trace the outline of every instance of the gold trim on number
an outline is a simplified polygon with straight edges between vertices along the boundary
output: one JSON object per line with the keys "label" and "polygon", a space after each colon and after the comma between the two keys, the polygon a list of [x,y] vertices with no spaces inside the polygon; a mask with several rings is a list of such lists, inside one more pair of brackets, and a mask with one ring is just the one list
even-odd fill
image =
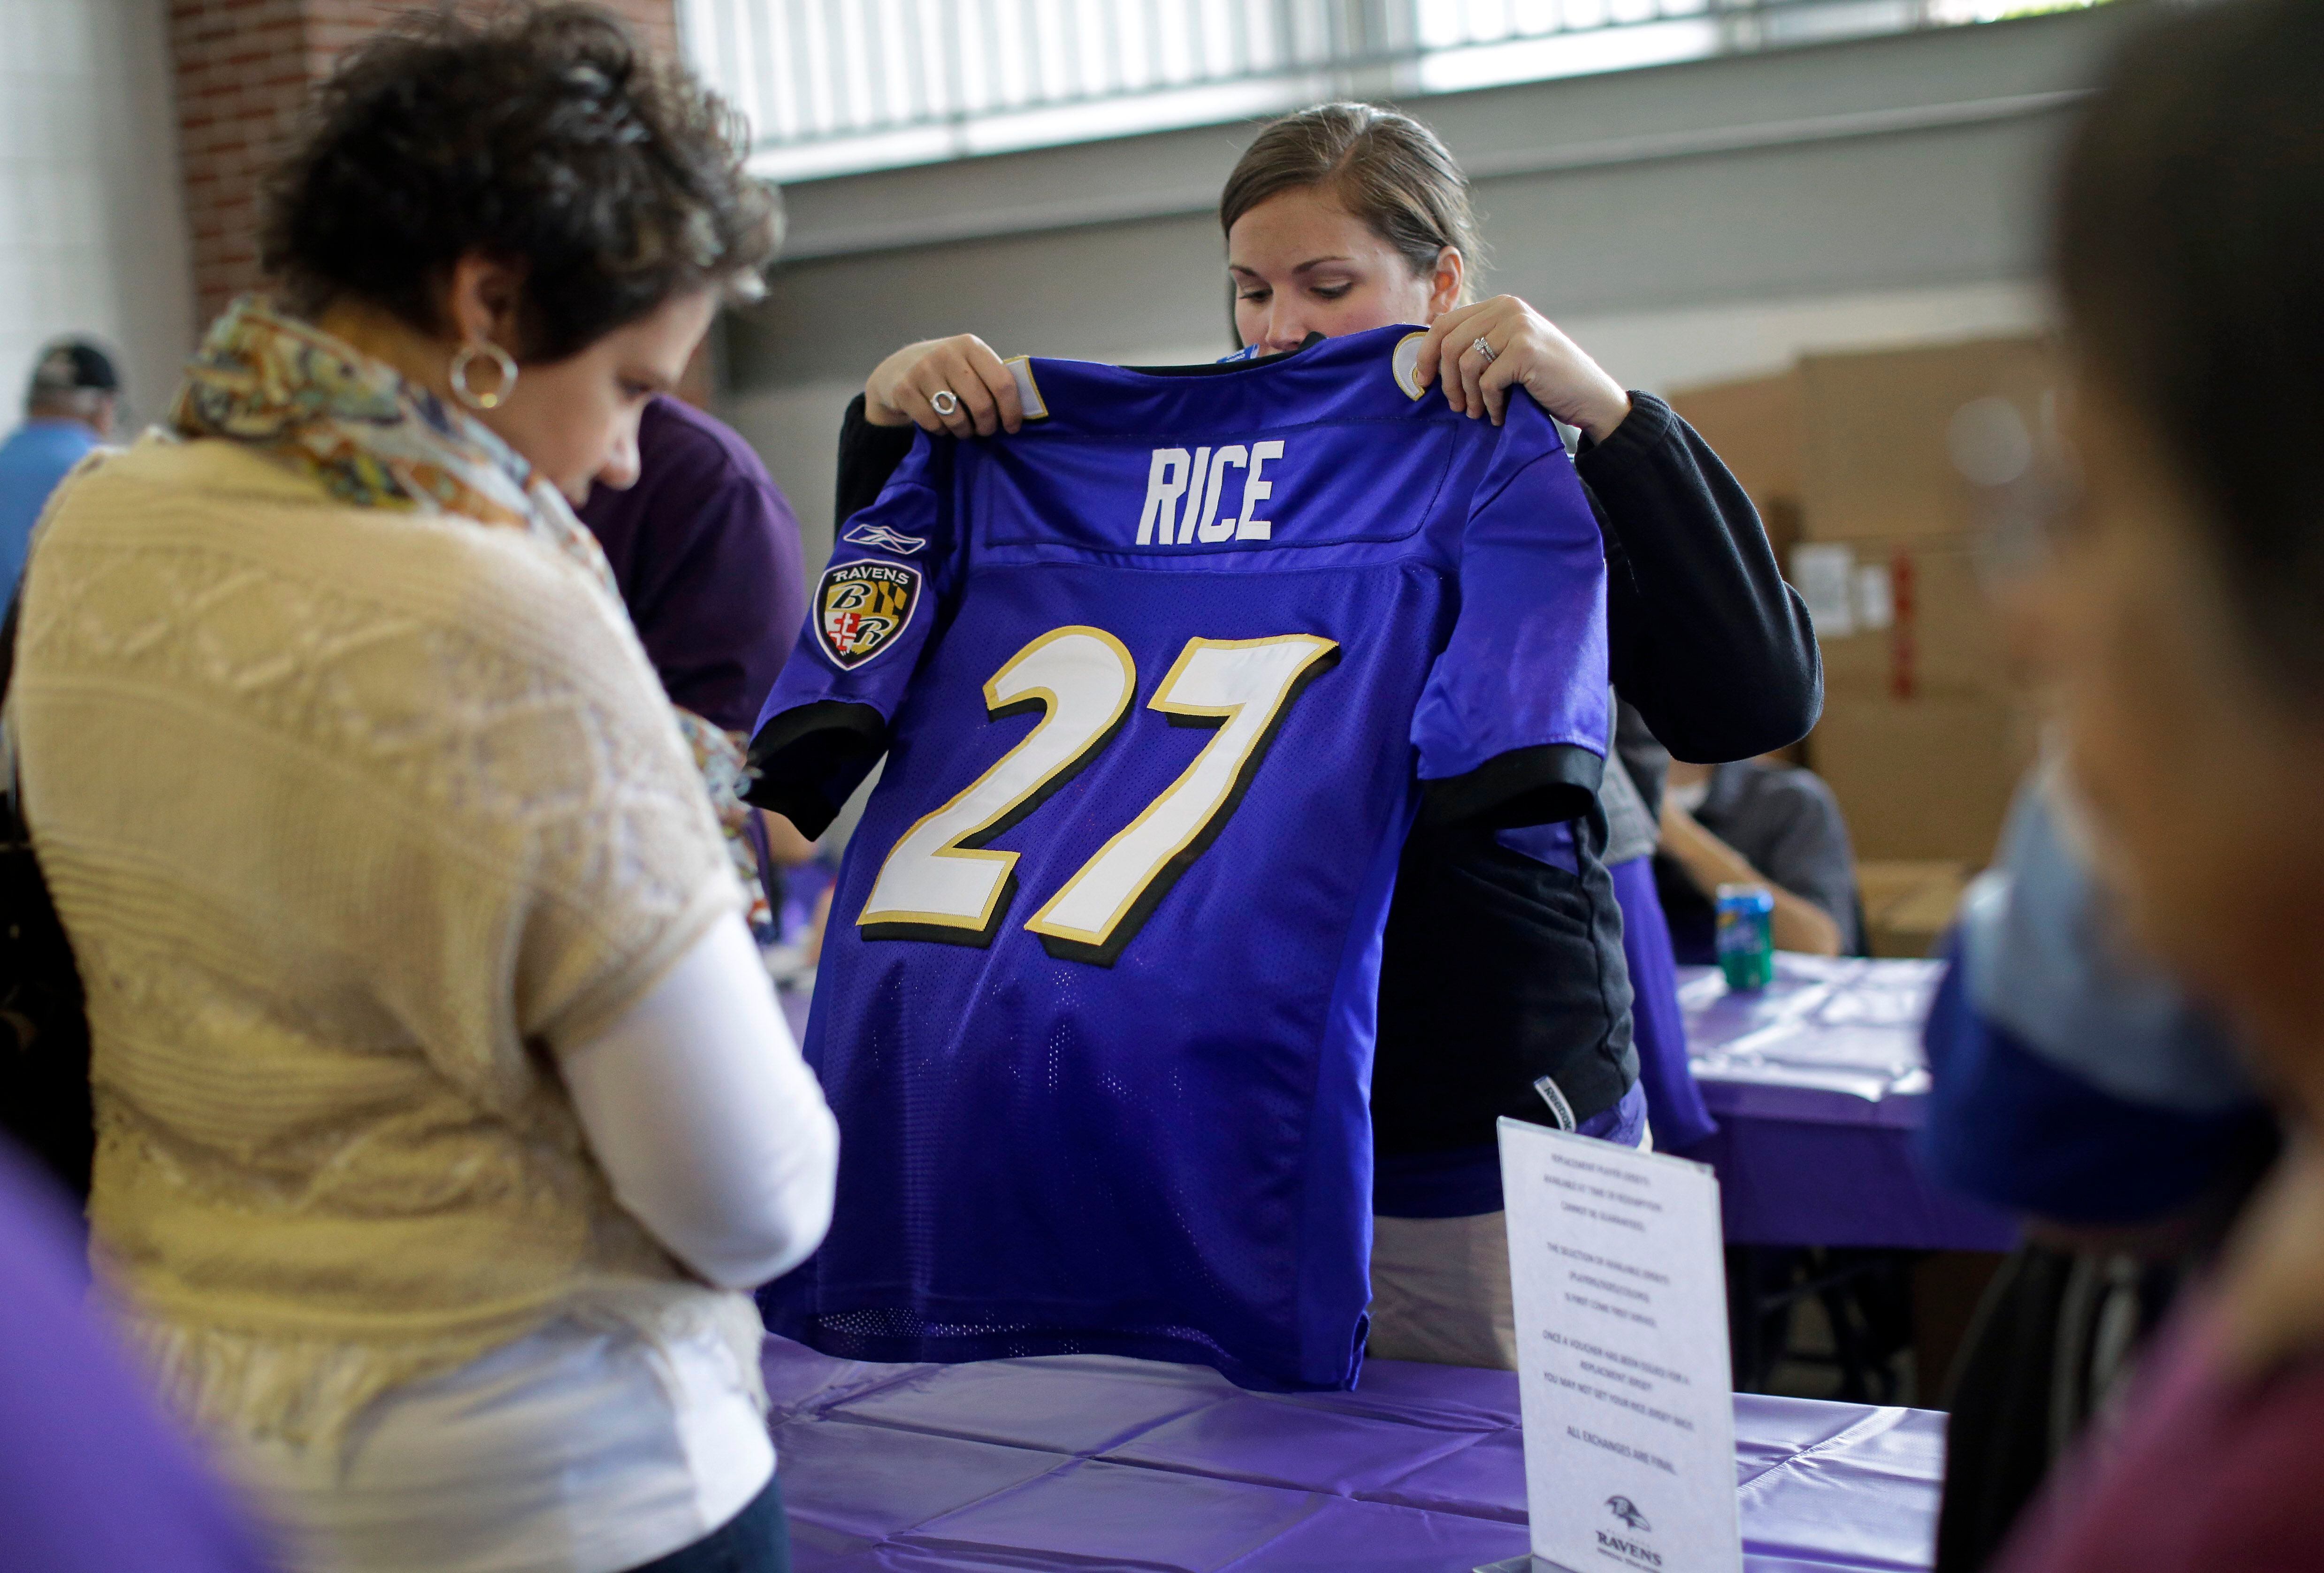
{"label": "gold trim on number", "polygon": [[[1187,833],[1155,861],[1097,931],[1084,931],[1046,922],[1049,914],[1120,844],[1180,793],[1225,735],[1222,725],[1172,784],[1154,798],[1140,814],[1094,853],[1024,925],[1028,931],[1097,948],[1105,945],[1119,924],[1167,868],[1209,827],[1242,777],[1240,763]],[[1300,634],[1233,640],[1191,638],[1160,684],[1148,708],[1168,714],[1221,717],[1230,722],[1250,704],[1208,707],[1171,702],[1167,695],[1185,667],[1201,650],[1244,649],[1305,642],[1312,648],[1308,659],[1291,671],[1269,713],[1270,718],[1286,705],[1300,677],[1318,659],[1341,649],[1337,641],[1318,636]],[[1264,724],[1253,734],[1252,748],[1268,734]]]}
{"label": "gold trim on number", "polygon": [[1028,748],[1056,718],[1060,703],[1055,691],[1042,685],[1022,690],[1003,700],[997,688],[1013,669],[1056,640],[1072,635],[1087,635],[1104,642],[1120,660],[1124,679],[1120,698],[1107,720],[1075,754],[1057,764],[994,813],[940,843],[927,857],[1000,863],[1003,870],[978,918],[973,921],[955,914],[872,907],[870,895],[854,924],[859,927],[911,924],[979,933],[991,929],[1019,853],[964,847],[960,843],[1006,820],[1064,776],[1086,765],[1117,731],[1136,695],[1136,662],[1120,640],[1105,630],[1084,625],[1066,625],[1047,631],[1020,649],[982,686],[988,718],[996,721],[1022,712],[1028,701],[1041,704],[1043,718],[1013,747],[943,805],[915,821],[892,846],[872,883],[875,892],[896,855],[926,825],[956,808]]}

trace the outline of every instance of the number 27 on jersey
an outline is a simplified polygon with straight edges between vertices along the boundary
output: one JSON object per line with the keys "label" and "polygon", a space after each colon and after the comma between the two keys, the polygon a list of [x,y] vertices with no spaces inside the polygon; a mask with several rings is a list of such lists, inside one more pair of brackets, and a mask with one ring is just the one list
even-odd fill
{"label": "number 27 on jersey", "polygon": [[[1015,895],[1017,852],[991,850],[988,843],[1028,818],[1111,743],[1127,719],[1137,687],[1135,661],[1119,639],[1101,629],[1075,625],[1051,630],[1020,649],[983,686],[991,719],[1040,712],[1035,727],[983,774],[905,832],[883,861],[857,924],[866,939],[920,939],[982,946],[996,934]],[[1215,734],[1178,777],[1081,867],[1024,924],[1055,957],[1111,966],[1184,871],[1197,860],[1231,816],[1299,693],[1340,658],[1336,641],[1307,634],[1237,640],[1190,638],[1148,703],[1174,725],[1213,728]]]}

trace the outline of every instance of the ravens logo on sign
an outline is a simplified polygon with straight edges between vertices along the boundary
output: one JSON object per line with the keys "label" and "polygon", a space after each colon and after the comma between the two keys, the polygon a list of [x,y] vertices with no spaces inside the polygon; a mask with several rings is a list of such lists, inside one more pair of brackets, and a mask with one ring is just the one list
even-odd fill
{"label": "ravens logo on sign", "polygon": [[815,626],[825,653],[842,670],[858,667],[894,644],[909,622],[919,598],[922,579],[918,570],[908,566],[872,561],[857,561],[828,567],[819,583],[815,603]]}

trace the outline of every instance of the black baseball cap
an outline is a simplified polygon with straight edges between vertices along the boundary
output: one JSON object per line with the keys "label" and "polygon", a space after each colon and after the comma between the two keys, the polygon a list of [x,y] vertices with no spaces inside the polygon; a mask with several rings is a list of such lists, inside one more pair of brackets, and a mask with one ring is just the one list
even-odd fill
{"label": "black baseball cap", "polygon": [[36,363],[31,386],[33,392],[96,391],[112,393],[119,391],[119,380],[111,357],[94,344],[82,338],[67,338],[52,342],[43,349]]}

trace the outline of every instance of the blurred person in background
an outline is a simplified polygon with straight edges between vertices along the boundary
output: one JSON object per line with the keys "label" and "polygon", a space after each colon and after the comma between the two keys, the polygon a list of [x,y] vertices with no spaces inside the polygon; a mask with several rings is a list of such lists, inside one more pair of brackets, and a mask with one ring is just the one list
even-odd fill
{"label": "blurred person in background", "polygon": [[1864,954],[1864,939],[1853,854],[1845,820],[1830,787],[1809,769],[1779,761],[1749,759],[1711,766],[1673,760],[1662,800],[1656,882],[1679,961],[1692,965],[1716,961],[1716,894],[1720,884],[1762,885],[1773,897],[1773,938],[1776,949],[1827,956]]}
{"label": "blurred person in background", "polygon": [[119,381],[110,356],[86,339],[61,339],[45,347],[38,359],[27,391],[24,419],[0,445],[0,575],[9,593],[21,576],[32,531],[53,489],[82,458],[114,437],[119,394]]}
{"label": "blurred person in background", "polygon": [[[1307,341],[1407,323],[1428,327],[1416,376],[1471,418],[1498,419],[1515,387],[1582,436],[1577,467],[1607,538],[1612,682],[1679,753],[1706,760],[1744,758],[1786,745],[1810,730],[1821,710],[1821,667],[1806,611],[1782,578],[1754,507],[1715,454],[1664,401],[1620,384],[1531,305],[1513,296],[1474,299],[1483,255],[1463,174],[1435,133],[1409,117],[1369,105],[1328,104],[1283,118],[1261,132],[1229,178],[1220,206],[1238,359],[1294,354]],[[1377,1159],[1370,1351],[1379,1357],[1513,1367],[1516,1349],[1494,1122],[1504,1114],[1635,1145],[1647,1137],[1648,1085],[1692,1096],[1673,997],[1658,1077],[1641,1081],[1619,892],[1609,869],[1610,825],[1638,796],[1623,779],[1589,819],[1517,830],[1416,831],[1408,842],[1385,934],[1372,1100]],[[840,524],[874,500],[920,431],[964,440],[1017,430],[1024,417],[1014,380],[990,345],[968,334],[905,345],[873,369],[843,426],[836,502]],[[1671,1105],[1679,1143],[1709,1134],[1700,1100]],[[1632,842],[1639,899],[1653,828],[1641,812]]]}
{"label": "blurred person in background", "polygon": [[1664,1150],[1685,1151],[1709,1137],[1717,1128],[1692,1074],[1688,1054],[1684,1016],[1677,994],[1677,960],[1655,889],[1654,860],[1659,834],[1657,819],[1670,757],[1656,745],[1638,747],[1640,736],[1652,742],[1636,709],[1617,695],[1615,733],[1599,799],[1608,829],[1601,858],[1619,911],[1621,948],[1631,994],[1631,1032],[1638,1060],[1639,1085],[1648,1109],[1648,1140]]}
{"label": "blurred person in background", "polygon": [[746,734],[793,645],[806,612],[798,520],[756,454],[732,428],[679,399],[667,394],[650,398],[638,419],[636,480],[625,486],[599,482],[576,512],[602,547],[636,632],[672,701],[729,733]]}
{"label": "blurred person in background", "polygon": [[835,1127],[776,1008],[718,825],[740,765],[724,734],[671,705],[625,616],[604,555],[568,504],[636,479],[641,413],[678,381],[723,298],[752,292],[773,244],[770,199],[741,169],[739,127],[680,68],[655,62],[603,11],[561,7],[415,18],[345,56],[270,191],[261,250],[284,302],[239,301],[210,328],[160,435],[78,473],[60,497],[28,571],[12,712],[32,837],[86,984],[98,1140],[90,1209],[96,1256],[168,1398],[215,1437],[301,1568],[564,1573],[779,1569],[788,1564],[747,1290],[806,1256],[828,1223]]}
{"label": "blurred person in background", "polygon": [[2315,812],[2324,750],[2324,480],[2312,457],[2324,418],[2324,9],[2307,0],[2227,0],[2201,7],[2160,8],[2107,69],[2069,146],[2056,215],[2056,274],[2075,374],[2066,428],[2080,484],[2038,594],[2059,685],[2069,774],[2105,884],[2118,892],[2133,937],[2219,1019],[2286,1118],[2288,1148],[2236,1225],[2216,1268],[2180,1300],[2107,1425],[2056,1471],[1998,1560],[2009,1573],[2191,1573],[2200,1568],[2324,1568],[2324,1504],[2314,1466],[2324,1441],[2324,1166],[2314,1128],[2324,1111],[2324,819]]}
{"label": "blurred person in background", "polygon": [[[576,513],[604,550],[632,622],[672,703],[727,735],[736,751],[745,746],[756,712],[790,652],[806,610],[797,516],[751,446],[726,424],[672,395],[650,398],[638,419],[636,480],[627,486],[596,483]],[[762,814],[745,823],[734,845],[749,858],[745,869],[757,891],[751,914],[753,931],[769,935],[782,905],[781,872],[813,857],[813,847],[779,815]]]}
{"label": "blurred person in background", "polygon": [[1985,1567],[2053,1465],[2117,1393],[2183,1286],[2206,1270],[2244,1203],[2277,1154],[2276,1126],[2220,1025],[2141,954],[2123,932],[2118,903],[2101,883],[2072,786],[2051,763],[2020,789],[1996,867],[1972,883],[1945,950],[1948,965],[1925,1031],[1933,1086],[1919,1146],[1930,1173],[1941,1185],[2025,1219],[2027,1235],[1987,1292],[1952,1375],[1936,1573],[1973,1573]]}

